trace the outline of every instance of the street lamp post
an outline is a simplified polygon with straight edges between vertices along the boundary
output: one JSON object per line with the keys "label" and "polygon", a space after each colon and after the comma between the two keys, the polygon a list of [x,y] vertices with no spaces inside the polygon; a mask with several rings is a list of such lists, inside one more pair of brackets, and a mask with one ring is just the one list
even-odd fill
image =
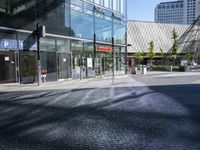
{"label": "street lamp post", "polygon": [[37,62],[38,70],[38,86],[42,85],[41,84],[41,67],[40,52],[40,39],[39,28],[39,24],[37,23],[36,29],[37,43],[37,50],[38,58]]}
{"label": "street lamp post", "polygon": [[38,24],[37,22],[36,29],[34,32],[37,38],[37,52],[38,58],[37,62],[38,70],[38,86],[42,85],[41,84],[41,67],[40,52],[40,37],[45,37],[45,26],[39,26],[39,22]]}
{"label": "street lamp post", "polygon": [[114,84],[114,79],[115,71],[114,73],[115,69],[115,59],[114,46],[114,37],[112,37],[112,84]]}

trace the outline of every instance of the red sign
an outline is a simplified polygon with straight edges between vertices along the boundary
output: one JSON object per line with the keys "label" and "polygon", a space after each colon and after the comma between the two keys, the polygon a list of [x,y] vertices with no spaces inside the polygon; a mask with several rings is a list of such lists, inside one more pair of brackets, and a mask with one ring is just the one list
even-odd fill
{"label": "red sign", "polygon": [[112,47],[107,47],[101,46],[97,46],[97,51],[102,52],[112,52]]}

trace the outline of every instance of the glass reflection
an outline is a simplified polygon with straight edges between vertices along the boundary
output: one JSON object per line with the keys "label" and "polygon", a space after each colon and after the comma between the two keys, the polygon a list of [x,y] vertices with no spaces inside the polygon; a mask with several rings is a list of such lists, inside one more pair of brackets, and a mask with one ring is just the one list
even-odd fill
{"label": "glass reflection", "polygon": [[126,30],[126,26],[120,24],[114,23],[114,35],[115,43],[121,44],[125,44],[125,40]]}
{"label": "glass reflection", "polygon": [[96,17],[95,21],[96,20],[95,24],[96,22],[96,30],[95,28],[96,32],[96,37],[97,41],[101,41],[110,42],[112,41],[112,23],[113,22],[109,21]]}
{"label": "glass reflection", "polygon": [[71,20],[72,36],[74,36],[80,38],[93,39],[93,35],[94,33],[93,28],[94,30],[93,25],[93,16],[78,12],[72,10],[71,13]]}

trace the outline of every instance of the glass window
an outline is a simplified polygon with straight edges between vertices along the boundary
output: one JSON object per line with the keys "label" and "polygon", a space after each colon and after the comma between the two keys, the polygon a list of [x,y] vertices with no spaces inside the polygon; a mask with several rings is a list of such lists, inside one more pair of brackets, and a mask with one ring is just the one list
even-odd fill
{"label": "glass window", "polygon": [[80,0],[71,0],[71,3],[77,5],[78,6],[82,6],[82,1]]}
{"label": "glass window", "polygon": [[104,6],[108,8],[109,8],[109,1],[107,0],[104,1]]}
{"label": "glass window", "polygon": [[1,0],[0,3],[0,12],[6,12],[6,0]]}
{"label": "glass window", "polygon": [[[69,30],[70,28],[70,13],[69,9],[70,11],[70,7],[69,3],[65,2],[65,12],[64,16],[65,14],[64,27]],[[68,34],[69,36],[69,31]]]}
{"label": "glass window", "polygon": [[40,55],[41,57],[41,69],[43,69],[47,70],[47,74],[46,81],[56,81],[57,79],[57,69],[56,58],[56,54],[55,52],[51,52],[41,51]]}
{"label": "glass window", "polygon": [[112,9],[112,0],[104,0],[104,6],[108,8]]}
{"label": "glass window", "polygon": [[41,51],[48,51],[55,52],[56,51],[55,44],[55,39],[41,38],[40,39],[40,47]]}
{"label": "glass window", "polygon": [[94,0],[95,3],[101,5],[103,5],[103,1],[105,0]]}
{"label": "glass window", "polygon": [[[0,26],[3,26],[15,28],[29,30],[33,31],[36,27],[35,24],[36,18],[40,25],[45,25],[46,27],[46,32],[48,33],[65,35],[69,35],[69,16],[68,18],[70,8],[69,10],[70,3],[69,5],[69,0],[50,0],[46,1],[32,0],[24,1],[26,0],[6,0],[6,9],[4,4],[5,0],[1,0],[0,5],[0,10],[1,15],[0,20]],[[1,10],[5,9],[6,11],[1,11]],[[36,2],[38,3],[36,6]]]}
{"label": "glass window", "polygon": [[31,34],[23,33],[19,33],[21,32],[17,33],[18,37],[18,45],[19,49],[28,50],[37,50],[37,45],[35,37]]}
{"label": "glass window", "polygon": [[74,5],[71,5],[71,9],[74,10],[82,12],[82,7]]}
{"label": "glass window", "polygon": [[112,12],[110,11],[105,10],[104,14],[104,18],[107,20],[112,21]]}
{"label": "glass window", "polygon": [[117,11],[117,0],[113,0],[113,10]]}
{"label": "glass window", "polygon": [[117,23],[114,23],[114,35],[115,43],[124,44],[125,44],[125,39],[126,31],[126,27],[127,26],[123,25]]}
{"label": "glass window", "polygon": [[11,1],[5,0],[1,0],[0,5],[0,10],[1,14],[0,21],[0,25],[10,27],[16,28],[33,30],[35,27],[34,23],[32,22],[36,19],[34,18],[35,12],[34,6],[35,4],[35,0],[30,0],[32,1],[31,6],[29,5],[25,5],[25,1],[24,3],[23,0]]}
{"label": "glass window", "polygon": [[12,31],[8,31],[0,30],[0,49],[8,49],[12,48],[13,49],[18,49],[18,45],[16,44],[18,44],[16,38],[16,33]]}
{"label": "glass window", "polygon": [[70,51],[70,40],[57,40],[57,53],[69,53]]}
{"label": "glass window", "polygon": [[88,3],[84,3],[84,12],[88,14],[93,15],[93,10],[94,6],[93,5]]}
{"label": "glass window", "polygon": [[95,21],[96,26],[96,30],[95,28],[96,33],[96,37],[97,41],[102,41],[111,42],[112,36],[112,22],[110,21],[105,20],[100,18],[96,18],[96,23]]}
{"label": "glass window", "polygon": [[93,35],[94,33],[93,28],[94,30],[93,23],[93,16],[78,12],[72,10],[71,13],[71,27],[72,31],[71,35],[76,37],[89,39],[93,39]]}
{"label": "glass window", "polygon": [[120,13],[125,14],[126,14],[126,0],[121,0],[120,6],[120,8],[121,6]]}
{"label": "glass window", "polygon": [[120,12],[120,0],[117,0],[117,12]]}

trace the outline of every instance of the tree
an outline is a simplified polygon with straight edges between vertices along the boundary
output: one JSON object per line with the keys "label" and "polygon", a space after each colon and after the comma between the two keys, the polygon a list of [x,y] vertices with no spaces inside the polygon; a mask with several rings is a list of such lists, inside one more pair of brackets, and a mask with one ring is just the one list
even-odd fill
{"label": "tree", "polygon": [[188,50],[190,49],[186,49],[186,51],[185,55],[186,59],[190,62],[192,61],[192,55],[190,51]]}
{"label": "tree", "polygon": [[178,35],[175,29],[173,29],[172,34],[173,43],[171,51],[172,53],[173,58],[174,56],[174,65],[176,61],[176,57],[178,52]]}
{"label": "tree", "polygon": [[152,65],[153,58],[155,57],[154,48],[154,42],[152,41],[150,41],[148,50],[148,54],[147,55],[150,60],[150,64]]}
{"label": "tree", "polygon": [[137,51],[134,55],[135,60],[139,63],[141,63],[143,60],[143,52],[139,51]]}

